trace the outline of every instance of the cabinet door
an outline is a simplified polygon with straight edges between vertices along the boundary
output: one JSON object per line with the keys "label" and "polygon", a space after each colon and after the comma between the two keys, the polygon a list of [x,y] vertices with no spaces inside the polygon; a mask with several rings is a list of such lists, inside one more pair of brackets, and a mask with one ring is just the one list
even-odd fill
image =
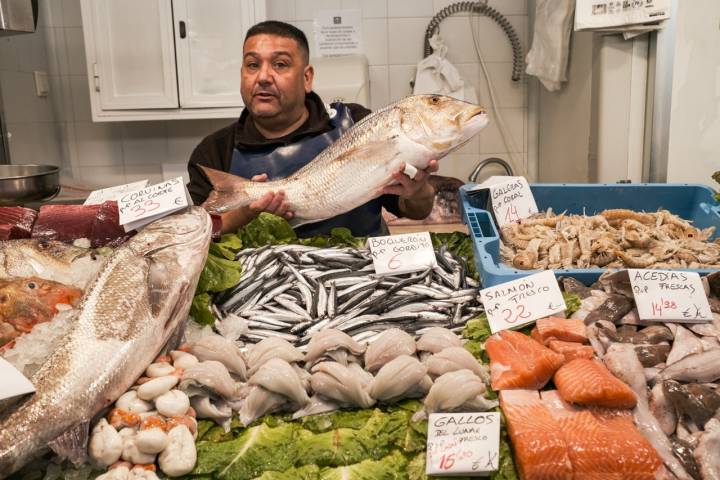
{"label": "cabinet door", "polygon": [[242,106],[242,99],[240,95],[240,71],[242,60],[242,47],[245,34],[249,27],[255,22],[258,8],[256,1],[246,0],[172,0],[175,25],[175,34],[180,104],[182,108],[221,107],[235,107]]}
{"label": "cabinet door", "polygon": [[96,62],[93,69],[95,89],[99,91],[102,110],[178,108],[178,101],[173,34],[172,6],[170,0],[93,0],[83,2],[83,7],[92,10],[92,39],[95,48]]}

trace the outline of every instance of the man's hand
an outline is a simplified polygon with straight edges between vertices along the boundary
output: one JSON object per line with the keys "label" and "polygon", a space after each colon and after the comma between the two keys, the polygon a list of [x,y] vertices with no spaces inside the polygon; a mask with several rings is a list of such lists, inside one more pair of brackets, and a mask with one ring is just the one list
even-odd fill
{"label": "man's hand", "polygon": [[392,194],[400,196],[399,205],[401,213],[406,217],[413,219],[422,219],[428,216],[432,209],[434,201],[435,190],[429,182],[430,174],[438,171],[439,167],[437,160],[432,159],[428,164],[427,168],[423,170],[418,170],[414,178],[408,177],[404,172],[406,164],[402,164],[399,169],[392,174],[393,179],[398,183],[388,186],[383,189],[383,194]]}
{"label": "man's hand", "polygon": [[[225,213],[221,215],[222,223],[221,233],[233,233],[257,217],[260,213],[265,212],[284,217],[286,219],[291,219],[294,215],[285,200],[285,196],[284,192],[268,192],[250,205],[246,207],[242,207]],[[252,181],[263,182],[267,181],[267,174],[253,176]]]}
{"label": "man's hand", "polygon": [[[291,211],[289,206],[286,202],[285,193],[282,191],[278,192],[269,192],[254,202],[250,204],[250,209],[255,212],[256,215],[263,212],[271,213],[272,214],[283,217],[288,220],[294,216],[294,212]],[[251,181],[262,182],[267,181],[267,174],[262,174],[252,177]]]}

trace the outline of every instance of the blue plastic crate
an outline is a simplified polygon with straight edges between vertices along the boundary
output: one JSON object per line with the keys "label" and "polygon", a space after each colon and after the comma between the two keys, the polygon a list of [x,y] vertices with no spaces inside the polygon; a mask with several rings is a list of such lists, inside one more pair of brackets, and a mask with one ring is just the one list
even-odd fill
{"label": "blue plastic crate", "polygon": [[[623,208],[632,210],[653,212],[659,209],[666,209],[684,219],[689,220],[698,228],[717,227],[715,238],[720,232],[720,204],[714,200],[714,191],[706,185],[680,184],[532,184],[531,189],[540,212],[551,207],[555,213],[582,214],[593,215],[605,209]],[[460,189],[462,215],[472,237],[475,260],[484,288],[536,273],[541,270],[518,270],[503,264],[500,259],[500,237],[492,215],[487,209],[487,197],[468,193],[476,184],[467,184]],[[606,269],[555,269],[556,276],[571,276],[588,285],[596,281]],[[704,275],[714,270],[692,270]]]}

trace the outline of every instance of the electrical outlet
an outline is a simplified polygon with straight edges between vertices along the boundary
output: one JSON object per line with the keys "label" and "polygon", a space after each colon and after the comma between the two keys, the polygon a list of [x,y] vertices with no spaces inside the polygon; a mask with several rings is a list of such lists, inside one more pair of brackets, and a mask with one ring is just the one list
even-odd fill
{"label": "electrical outlet", "polygon": [[41,71],[34,71],[33,73],[36,93],[38,97],[47,97],[49,93],[48,75],[47,72]]}

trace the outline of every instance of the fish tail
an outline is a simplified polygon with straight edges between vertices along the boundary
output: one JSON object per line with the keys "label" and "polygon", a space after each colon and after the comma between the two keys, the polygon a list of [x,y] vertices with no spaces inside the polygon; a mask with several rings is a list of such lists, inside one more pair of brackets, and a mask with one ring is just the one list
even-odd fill
{"label": "fish tail", "polygon": [[200,166],[213,187],[212,191],[202,206],[211,213],[223,213],[236,208],[249,205],[252,200],[249,195],[247,189],[247,184],[251,181],[242,177],[206,167]]}

